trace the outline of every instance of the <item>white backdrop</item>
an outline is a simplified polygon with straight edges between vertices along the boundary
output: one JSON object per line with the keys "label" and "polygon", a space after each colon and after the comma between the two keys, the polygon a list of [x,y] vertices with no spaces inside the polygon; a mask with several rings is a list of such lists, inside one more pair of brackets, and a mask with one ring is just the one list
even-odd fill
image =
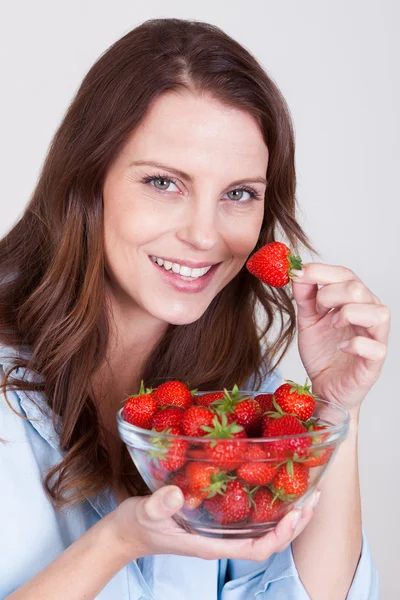
{"label": "white backdrop", "polygon": [[[353,269],[392,311],[392,330],[389,353],[381,378],[367,398],[362,409],[360,439],[360,461],[363,519],[380,574],[382,600],[393,600],[400,597],[400,582],[397,574],[398,542],[400,530],[398,505],[400,452],[397,439],[400,416],[399,405],[400,393],[395,385],[395,358],[400,349],[398,305],[400,298],[395,244],[400,224],[398,183],[400,150],[399,3],[395,0],[306,0],[220,1],[180,0],[135,2],[131,0],[71,0],[67,2],[47,0],[2,3],[0,46],[2,92],[0,96],[2,188],[0,234],[4,233],[20,215],[32,192],[50,141],[67,107],[85,74],[101,53],[126,32],[148,18],[161,17],[195,18],[216,24],[244,45],[256,56],[279,86],[288,102],[295,124],[297,147],[298,196],[301,207],[301,223],[325,262],[344,265]],[[283,361],[284,377],[302,381],[305,376],[295,345]]]}

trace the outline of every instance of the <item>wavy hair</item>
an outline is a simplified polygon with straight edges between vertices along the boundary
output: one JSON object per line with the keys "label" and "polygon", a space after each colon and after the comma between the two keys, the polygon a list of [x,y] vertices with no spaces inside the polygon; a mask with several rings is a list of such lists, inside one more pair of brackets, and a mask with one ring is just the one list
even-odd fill
{"label": "wavy hair", "polygon": [[[215,25],[197,21],[166,18],[145,21],[118,40],[95,63],[84,78],[51,143],[34,192],[22,216],[0,242],[0,341],[9,347],[29,347],[29,357],[16,359],[2,381],[3,390],[16,389],[42,392],[53,413],[53,422],[59,435],[63,459],[48,472],[44,482],[45,489],[57,509],[77,503],[109,486],[116,476],[132,494],[150,493],[126,452],[117,475],[112,470],[106,435],[102,427],[91,384],[92,377],[105,360],[109,334],[110,315],[107,307],[105,291],[107,282],[104,259],[102,188],[108,168],[127,140],[144,118],[151,102],[166,92],[175,90],[208,95],[228,106],[246,111],[256,119],[269,151],[264,218],[255,251],[280,236],[298,253],[300,245],[314,251],[296,219],[294,135],[289,109],[277,86],[249,51]],[[184,381],[201,390],[241,385],[255,373],[255,387],[279,364],[295,335],[295,309],[289,288],[274,289],[264,285],[243,267],[231,282],[216,296],[200,319],[188,325],[169,325],[164,337],[148,359],[140,376],[149,388],[172,378]],[[30,381],[12,374],[15,368],[29,369],[41,375],[38,380]]]}

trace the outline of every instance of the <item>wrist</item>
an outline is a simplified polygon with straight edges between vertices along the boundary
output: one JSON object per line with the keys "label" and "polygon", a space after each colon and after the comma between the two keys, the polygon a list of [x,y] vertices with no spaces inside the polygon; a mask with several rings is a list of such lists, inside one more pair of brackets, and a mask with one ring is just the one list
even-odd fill
{"label": "wrist", "polygon": [[115,559],[117,563],[121,564],[121,568],[130,562],[139,558],[140,554],[135,552],[132,544],[128,540],[121,530],[117,513],[118,508],[110,513],[102,520],[104,523],[104,530],[103,534],[106,541],[107,546]]}

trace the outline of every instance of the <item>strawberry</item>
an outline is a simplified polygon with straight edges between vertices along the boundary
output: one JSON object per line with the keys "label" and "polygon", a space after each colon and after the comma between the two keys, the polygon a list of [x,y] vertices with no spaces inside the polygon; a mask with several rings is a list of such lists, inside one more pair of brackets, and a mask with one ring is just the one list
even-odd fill
{"label": "strawberry", "polygon": [[151,389],[145,389],[142,380],[139,394],[129,397],[125,402],[123,412],[123,416],[124,420],[131,424],[144,429],[151,429],[151,423],[153,416],[157,409],[157,402],[152,393]]}
{"label": "strawberry", "polygon": [[273,402],[273,398],[274,398],[273,394],[259,394],[254,398],[260,405],[262,412],[261,427],[261,431],[264,431],[268,424],[270,420],[269,416],[264,413],[274,410]]}
{"label": "strawberry", "polygon": [[272,242],[265,245],[252,255],[246,263],[246,267],[250,273],[265,283],[273,287],[283,287],[288,283],[293,275],[291,269],[302,270],[302,259],[298,256],[294,256],[286,245],[280,242]]}
{"label": "strawberry", "polygon": [[185,474],[183,470],[175,472],[168,483],[174,485],[180,488],[183,494],[185,501],[184,507],[189,510],[193,510],[198,508],[202,503],[204,499],[204,494],[201,492],[196,492],[189,489],[187,479]]}
{"label": "strawberry", "polygon": [[242,463],[242,456],[247,446],[246,441],[236,438],[248,438],[243,428],[235,423],[228,424],[226,414],[221,414],[221,423],[215,415],[212,427],[203,427],[207,434],[203,437],[210,438],[212,441],[206,446],[207,458],[222,469],[230,470],[234,469]]}
{"label": "strawberry", "polygon": [[278,469],[277,465],[267,461],[267,454],[259,444],[251,444],[243,454],[243,463],[238,467],[236,472],[238,477],[247,483],[258,486],[268,484],[276,474]]}
{"label": "strawberry", "polygon": [[220,413],[231,414],[233,415],[238,425],[243,427],[249,437],[258,436],[261,430],[261,421],[262,411],[260,405],[256,400],[249,398],[245,398],[239,394],[239,390],[236,384],[232,390],[231,394],[229,394],[228,390],[224,389],[224,397],[214,403],[215,410]]}
{"label": "strawberry", "polygon": [[274,410],[273,403],[273,394],[271,393],[265,393],[255,396],[254,400],[256,400],[259,404],[262,410],[263,415],[266,411],[272,411]]}
{"label": "strawberry", "polygon": [[273,480],[271,486],[271,490],[275,496],[284,501],[290,501],[301,496],[306,492],[308,485],[309,469],[301,464],[293,461],[289,461],[280,467],[277,474]]}
{"label": "strawberry", "polygon": [[[301,461],[302,464],[310,468],[320,466],[326,463],[334,452],[334,448],[330,447],[326,447],[313,450],[312,446],[311,446],[308,453]],[[312,436],[312,445],[318,445],[322,443],[330,434],[320,434],[318,435]],[[325,430],[327,426],[318,426],[313,424],[308,427],[309,432]]]}
{"label": "strawberry", "polygon": [[189,407],[193,400],[193,396],[197,390],[190,391],[184,383],[177,381],[169,381],[157,387],[153,392],[159,407],[176,406],[185,409]]}
{"label": "strawberry", "polygon": [[194,396],[194,404],[209,407],[217,400],[224,398],[224,392],[213,392],[205,394]]}
{"label": "strawberry", "polygon": [[187,452],[190,445],[185,440],[181,439],[166,438],[164,434],[182,436],[182,431],[177,427],[168,429],[160,435],[152,437],[152,449],[148,451],[148,455],[158,468],[163,468],[167,471],[170,472],[176,471],[184,466],[187,461]]}
{"label": "strawberry", "polygon": [[311,392],[311,387],[308,383],[308,379],[306,379],[305,385],[301,386],[290,380],[280,386],[274,393],[276,403],[284,412],[297,415],[301,421],[306,421],[313,415],[316,405],[315,397]]}
{"label": "strawberry", "polygon": [[198,492],[203,494],[203,497],[211,497],[220,492],[225,491],[227,482],[233,478],[232,476],[228,476],[226,472],[221,470],[218,466],[209,463],[189,462],[185,468],[185,473],[188,485],[188,488],[194,492]]}
{"label": "strawberry", "polygon": [[171,427],[181,427],[182,420],[184,416],[184,410],[180,408],[173,406],[174,407],[169,407],[159,410],[153,415],[151,423],[151,427],[157,431],[160,432]]}
{"label": "strawberry", "polygon": [[[312,440],[309,435],[304,437],[299,437],[285,438],[278,440],[274,440],[265,445],[270,449],[271,454],[277,458],[292,457],[295,452],[301,457],[311,445]],[[287,436],[307,433],[307,429],[300,421],[297,417],[287,414],[271,420],[263,433],[263,437]]]}
{"label": "strawberry", "polygon": [[204,500],[204,506],[217,522],[224,524],[241,521],[247,518],[250,511],[250,503],[247,489],[239,480],[235,479],[227,484],[225,493],[221,494],[217,494],[211,498]]}
{"label": "strawberry", "polygon": [[184,413],[182,424],[182,431],[185,436],[201,437],[207,434],[203,427],[206,426],[211,426],[213,421],[214,415],[209,409],[203,406],[190,406]]}
{"label": "strawberry", "polygon": [[281,510],[283,506],[283,502],[279,498],[275,498],[272,492],[267,487],[258,487],[258,486],[252,490],[251,506],[249,516],[249,521],[256,523],[261,523],[276,520],[280,515]]}

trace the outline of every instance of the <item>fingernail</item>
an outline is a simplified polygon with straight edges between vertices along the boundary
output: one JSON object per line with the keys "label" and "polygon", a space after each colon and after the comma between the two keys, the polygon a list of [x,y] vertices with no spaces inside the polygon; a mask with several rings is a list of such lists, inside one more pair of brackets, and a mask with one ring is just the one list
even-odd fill
{"label": "fingernail", "polygon": [[297,526],[300,520],[301,516],[301,510],[297,509],[296,509],[293,517],[292,518],[292,529],[295,529]]}
{"label": "fingernail", "polygon": [[304,271],[302,270],[298,270],[294,269],[290,272],[292,276],[299,277],[297,278],[303,277],[304,273]]}
{"label": "fingernail", "polygon": [[169,509],[177,508],[181,503],[181,494],[177,491],[170,491],[164,496],[163,501],[164,505]]}
{"label": "fingernail", "polygon": [[349,340],[345,340],[338,344],[337,348],[340,349],[347,347],[349,344],[350,343]]}
{"label": "fingernail", "polygon": [[315,509],[318,503],[320,498],[321,492],[322,491],[318,490],[315,495],[315,497],[313,503],[312,508]]}

